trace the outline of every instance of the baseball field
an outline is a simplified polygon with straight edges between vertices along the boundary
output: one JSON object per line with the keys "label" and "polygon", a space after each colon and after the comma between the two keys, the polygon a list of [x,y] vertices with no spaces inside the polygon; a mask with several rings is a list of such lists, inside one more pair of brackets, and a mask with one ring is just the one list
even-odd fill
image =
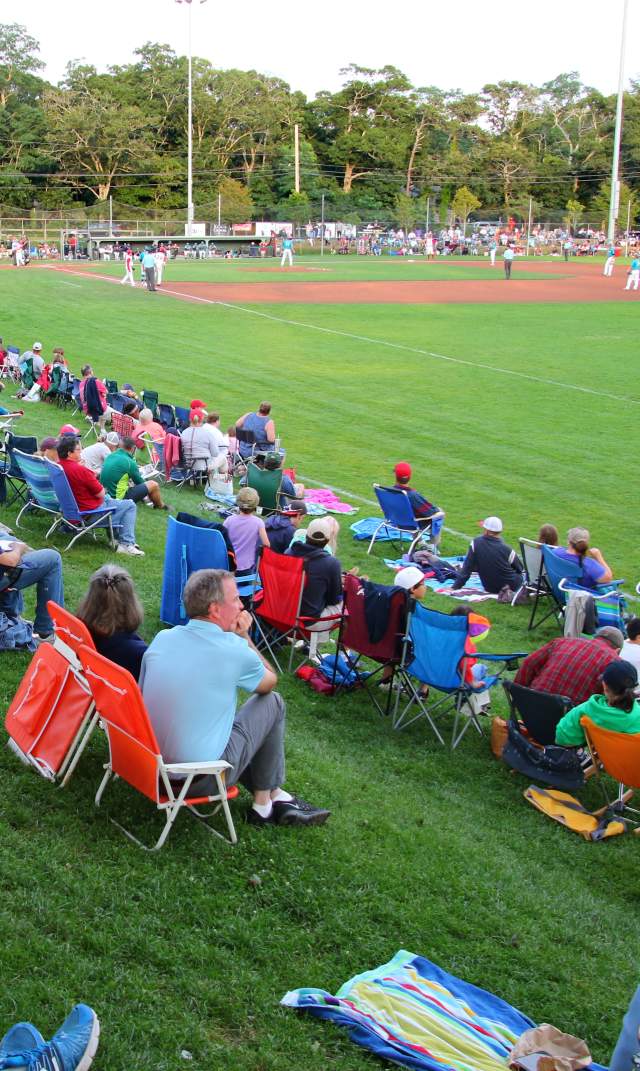
{"label": "baseball field", "polygon": [[[240,843],[226,848],[183,815],[159,856],[142,853],[107,820],[110,813],[150,840],[158,820],[148,803],[120,783],[111,788],[100,811],[92,805],[107,750],[98,733],[67,789],[55,789],[0,748],[0,1020],[60,1021],[78,999],[95,1007],[104,1036],[95,1066],[113,1071],[172,1071],[179,1066],[234,1071],[365,1071],[375,1060],[331,1026],[278,1007],[285,990],[309,985],[334,992],[343,981],[406,948],[507,999],[532,1018],[586,1038],[595,1060],[607,1064],[622,1013],[637,982],[639,840],[630,835],[593,845],[545,820],[522,799],[526,782],[494,759],[485,738],[469,731],[455,754],[440,745],[422,721],[396,734],[358,692],[332,701],[288,676],[279,685],[288,703],[287,780],[301,795],[333,810],[325,828],[252,830],[241,821],[248,798],[234,804]],[[276,261],[171,262],[158,294],[118,285],[122,264],[42,266],[0,270],[1,336],[24,350],[41,339],[45,357],[61,345],[74,372],[89,361],[98,375],[158,390],[161,400],[184,406],[195,396],[221,412],[223,429],[267,398],[290,465],[308,486],[329,485],[359,509],[354,519],[378,515],[371,484],[389,481],[398,459],[412,463],[415,486],[447,511],[443,553],[461,553],[488,513],[503,518],[507,543],[536,535],[540,524],[585,525],[629,593],[639,579],[631,471],[640,403],[637,373],[639,294],[624,291],[624,266],[605,280],[601,261],[516,261],[511,281],[485,260],[421,261],[307,256],[281,271]],[[150,641],[158,627],[166,515],[139,508],[137,538],[147,557],[126,561],[145,605],[144,637]],[[530,651],[558,633],[552,622],[528,634],[528,609],[486,604],[493,627],[482,649]],[[66,603],[74,610],[92,570],[110,558],[105,542],[85,540],[63,557]],[[381,546],[368,558],[344,519],[338,550],[340,560],[381,582],[391,580]],[[66,414],[43,402],[28,407],[19,432],[55,435]],[[4,654],[0,663],[0,706],[4,712],[29,659],[24,654]],[[194,489],[166,490],[171,507],[198,512],[201,496]],[[32,547],[43,547],[47,523],[33,515],[20,532]],[[591,782],[580,796],[587,805],[599,806],[599,788]],[[447,600],[430,594],[427,604],[449,610]],[[17,510],[9,507],[1,518],[12,526]]]}

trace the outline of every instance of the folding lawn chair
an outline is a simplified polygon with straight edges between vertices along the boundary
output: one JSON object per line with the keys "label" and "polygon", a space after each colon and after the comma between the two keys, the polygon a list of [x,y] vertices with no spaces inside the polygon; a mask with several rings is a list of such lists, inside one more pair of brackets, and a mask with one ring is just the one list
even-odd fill
{"label": "folding lawn chair", "polygon": [[29,490],[29,498],[16,517],[16,528],[20,527],[20,521],[25,513],[37,510],[47,513],[54,518],[54,522],[47,533],[46,538],[55,529],[56,523],[62,516],[62,510],[49,472],[44,459],[18,450],[14,450],[14,456]]}
{"label": "folding lawn chair", "polygon": [[55,402],[60,392],[64,369],[61,365],[54,365],[51,370],[49,389],[42,395],[45,401]]}
{"label": "folding lawn chair", "polygon": [[182,431],[189,427],[190,417],[190,410],[184,407],[175,406],[173,407],[175,415],[176,423],[179,430]]}
{"label": "folding lawn chair", "polygon": [[255,452],[257,444],[254,432],[241,428],[236,427],[235,432],[235,436],[238,442],[239,453],[245,462],[252,457]]}
{"label": "folding lawn chair", "polygon": [[296,639],[310,639],[309,626],[321,622],[329,629],[339,627],[342,614],[321,618],[302,616],[300,612],[306,578],[304,559],[288,555],[278,554],[267,547],[262,547],[257,570],[263,588],[253,594],[250,608],[257,631],[256,647],[260,650],[266,647],[278,668],[282,672],[275,649],[287,640],[292,641],[288,669],[292,668]]}
{"label": "folding lawn chair", "polygon": [[67,658],[51,644],[42,644],[36,651],[20,683],[7,712],[5,726],[10,738],[10,747],[24,762],[32,766],[46,779],[59,781],[63,787],[68,781],[97,723],[93,699],[89,689]]}
{"label": "folding lawn chair", "polygon": [[[365,612],[365,590],[368,582],[348,573],[343,575],[343,603],[332,684],[337,695],[343,686],[337,680],[338,658],[342,655],[350,671],[358,674],[361,670],[360,659],[365,658],[376,663],[378,667],[366,677],[362,676],[362,683],[370,699],[381,715],[388,714],[393,693],[393,677],[402,660],[402,645],[405,634],[408,608],[408,594],[404,589],[395,588],[389,596],[388,615],[384,633],[372,641]],[[386,667],[393,671],[389,681],[389,690],[384,710],[370,685],[379,683],[376,679]]]}
{"label": "folding lawn chair", "polygon": [[431,535],[431,524],[419,525],[415,517],[409,497],[404,489],[384,487],[374,483],[373,488],[383,514],[383,519],[373,533],[366,554],[370,554],[379,532],[384,529],[388,536],[393,529],[408,533],[411,537],[411,543],[408,550],[409,555],[421,539],[429,539]]}
{"label": "folding lawn chair", "polygon": [[135,425],[134,419],[129,415],[117,411],[112,411],[111,420],[113,430],[122,438],[131,436]]}
{"label": "folding lawn chair", "polygon": [[157,413],[159,396],[157,391],[143,390],[142,395],[142,402],[143,408],[147,408],[152,412],[154,421],[157,419]]}
{"label": "folding lawn chair", "polygon": [[69,550],[79,538],[89,533],[95,538],[97,529],[102,528],[107,530],[109,543],[112,547],[115,541],[112,520],[114,507],[102,506],[92,510],[81,510],[78,506],[68,481],[66,474],[61,466],[44,458],[60,506],[61,514],[47,534],[51,535],[61,526],[76,533],[64,549]]}
{"label": "folding lawn chair", "polygon": [[139,444],[138,448],[147,450],[148,461],[143,464],[143,475],[145,479],[154,479],[165,480],[164,463],[164,455],[163,442],[159,440],[154,440],[149,433],[144,433],[139,436],[138,442]]}
{"label": "folding lawn chair", "polygon": [[169,427],[176,427],[176,415],[173,405],[166,403],[159,403],[157,407],[157,421],[165,430]]}
{"label": "folding lawn chair", "polygon": [[[421,717],[426,718],[440,742],[445,743],[431,716],[454,710],[455,716],[450,748],[455,749],[471,724],[482,735],[478,714],[472,701],[475,696],[494,687],[506,669],[517,668],[517,662],[525,653],[493,654],[482,653],[480,661],[495,663],[497,671],[477,683],[467,681],[467,660],[478,657],[467,653],[469,622],[467,616],[453,616],[428,609],[413,601],[409,616],[402,663],[397,672],[396,697],[393,728],[405,728]],[[421,684],[444,693],[440,699],[429,705],[428,698],[415,687],[416,678]],[[402,684],[410,696],[400,711],[401,691],[397,684]]]}
{"label": "folding lawn chair", "polygon": [[[118,777],[152,801],[165,817],[164,827],[156,843],[149,847],[123,826],[111,819],[118,828],[135,843],[147,850],[159,850],[163,845],[180,810],[186,808],[203,823],[210,832],[232,844],[238,842],[228,800],[237,794],[235,787],[227,790],[224,775],[231,765],[221,760],[169,764],[163,759],[138,685],[129,672],[86,647],[81,647],[79,654],[85,676],[91,689],[98,713],[108,737],[110,754],[105,773],[96,795],[95,802],[98,807],[111,777]],[[215,777],[217,789],[216,794],[204,796],[189,794],[194,778],[207,775]],[[228,838],[206,822],[221,808],[225,816]],[[200,813],[199,806],[213,804],[215,809],[208,814]],[[183,777],[180,789],[176,784]]]}
{"label": "folding lawn chair", "polygon": [[597,599],[608,596],[608,601],[602,604],[603,621],[598,614],[598,626],[616,623],[624,632],[623,613],[626,604],[623,594],[617,590],[624,580],[614,580],[591,589],[582,585],[583,571],[578,562],[572,562],[555,553],[553,548],[547,545],[542,545],[542,551],[546,576],[555,604],[555,611],[560,625],[564,616],[568,593],[573,590],[585,592]]}
{"label": "folding lawn chair", "polygon": [[280,469],[272,471],[263,469],[250,461],[247,464],[247,486],[256,490],[259,497],[259,504],[263,513],[271,513],[280,511],[280,490],[282,482],[282,473]]}
{"label": "folding lawn chair", "polygon": [[[543,623],[557,611],[554,597],[546,575],[542,546],[538,542],[521,537],[519,541],[521,552],[521,557],[524,567],[524,587],[529,595],[534,601],[528,626],[528,630],[532,630]],[[535,619],[540,601],[547,599],[551,601],[551,609],[536,622]]]}
{"label": "folding lawn chair", "polygon": [[10,491],[10,496],[2,503],[9,506],[19,501],[26,503],[28,499],[28,486],[16,456],[16,451],[30,455],[35,454],[38,448],[37,439],[33,436],[16,436],[10,431],[5,438],[5,458],[0,464],[0,475],[3,479],[6,494],[6,486]]}
{"label": "folding lawn chair", "polygon": [[20,352],[18,348],[13,346],[7,346],[7,357],[2,368],[2,378],[10,379],[15,383],[21,383],[20,360]]}
{"label": "folding lawn chair", "polygon": [[73,379],[71,373],[64,369],[62,369],[59,387],[55,400],[59,408],[63,408],[72,402]]}
{"label": "folding lawn chair", "polygon": [[104,381],[107,393],[107,395],[113,395],[118,394],[118,385],[116,380],[110,379],[106,379]]}
{"label": "folding lawn chair", "polygon": [[501,682],[508,701],[511,715],[515,719],[520,722],[533,742],[543,746],[554,744],[556,727],[563,716],[575,705],[569,697],[535,690],[518,684],[508,679]]}
{"label": "folding lawn chair", "polygon": [[[160,618],[163,623],[170,625],[185,625],[188,620],[182,598],[185,585],[190,575],[201,568],[229,570],[229,559],[224,538],[219,530],[213,528],[205,527],[169,516],[166,536],[164,566],[161,597]],[[179,514],[183,519],[189,515]],[[200,518],[192,518],[196,523]]]}
{"label": "folding lawn chair", "polygon": [[[640,734],[630,734],[620,733],[597,726],[589,717],[583,716],[579,721],[584,730],[593,763],[606,804],[604,808],[595,814],[611,813],[628,821],[633,825],[635,834],[640,834],[640,810],[630,806],[628,802],[632,797],[635,790],[640,789]],[[618,789],[615,801],[609,798],[601,771],[618,781]]]}

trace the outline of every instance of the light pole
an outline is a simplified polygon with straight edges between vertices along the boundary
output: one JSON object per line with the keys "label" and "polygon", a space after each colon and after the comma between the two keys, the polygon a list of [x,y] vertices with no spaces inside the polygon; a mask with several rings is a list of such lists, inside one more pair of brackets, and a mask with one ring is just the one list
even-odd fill
{"label": "light pole", "polygon": [[[177,3],[186,3],[188,7],[188,150],[187,205],[187,235],[190,237],[194,220],[193,189],[193,173],[192,158],[193,152],[192,119],[193,104],[192,97],[192,45],[191,22],[191,12],[192,0],[176,0]],[[200,5],[207,0],[199,0]]]}
{"label": "light pole", "polygon": [[624,84],[624,75],[628,5],[628,0],[623,0],[623,15],[620,54],[618,92],[616,110],[611,180],[611,190],[608,227],[608,240],[610,244],[615,240],[615,226],[618,208],[618,175],[622,120]]}

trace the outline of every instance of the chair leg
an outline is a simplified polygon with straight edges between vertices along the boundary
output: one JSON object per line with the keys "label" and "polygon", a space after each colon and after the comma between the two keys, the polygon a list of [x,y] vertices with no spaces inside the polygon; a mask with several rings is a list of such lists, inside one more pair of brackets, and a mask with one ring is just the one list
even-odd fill
{"label": "chair leg", "polygon": [[105,767],[105,774],[101,782],[95,797],[95,806],[100,807],[103,794],[113,774],[113,773],[110,761]]}

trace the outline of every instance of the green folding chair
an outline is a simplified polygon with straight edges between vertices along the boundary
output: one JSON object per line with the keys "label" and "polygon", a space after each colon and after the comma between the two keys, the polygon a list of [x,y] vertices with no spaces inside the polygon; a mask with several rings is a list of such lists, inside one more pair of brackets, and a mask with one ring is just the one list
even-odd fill
{"label": "green folding chair", "polygon": [[255,489],[259,497],[259,502],[263,513],[279,512],[281,510],[280,503],[280,491],[282,480],[282,470],[267,471],[261,468],[250,461],[247,464],[247,486]]}

